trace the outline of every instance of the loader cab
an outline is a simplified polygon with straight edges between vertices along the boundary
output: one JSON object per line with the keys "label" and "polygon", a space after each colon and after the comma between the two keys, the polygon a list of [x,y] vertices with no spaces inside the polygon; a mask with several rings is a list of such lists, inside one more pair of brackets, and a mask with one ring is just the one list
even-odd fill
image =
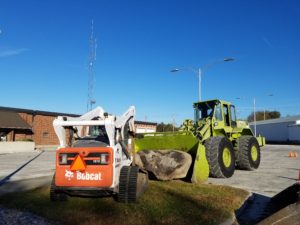
{"label": "loader cab", "polygon": [[224,119],[224,126],[227,127],[236,127],[237,125],[236,119],[236,115],[235,106],[227,103],[223,103],[222,105],[223,109]]}
{"label": "loader cab", "polygon": [[232,128],[236,127],[237,126],[236,117],[235,107],[228,102],[223,101],[219,100],[209,100],[211,101],[200,102],[194,103],[195,117],[195,121],[203,120],[203,119],[207,118],[211,118],[214,129],[225,129],[227,133],[228,132],[231,132]]}
{"label": "loader cab", "polygon": [[213,129],[216,131],[224,131],[227,133],[232,132],[237,126],[236,113],[235,106],[228,102],[222,101],[217,101],[215,107],[215,111],[213,121]]}
{"label": "loader cab", "polygon": [[205,119],[210,117],[211,118],[213,117],[214,113],[215,102],[209,101],[205,102],[202,102],[194,103],[194,107],[195,113],[194,112],[195,117],[195,121],[197,121]]}

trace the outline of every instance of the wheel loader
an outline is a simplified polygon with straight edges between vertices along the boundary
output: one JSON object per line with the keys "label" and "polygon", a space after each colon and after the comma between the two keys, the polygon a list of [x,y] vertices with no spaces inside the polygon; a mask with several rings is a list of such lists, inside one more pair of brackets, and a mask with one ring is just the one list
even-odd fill
{"label": "wheel loader", "polygon": [[135,109],[132,105],[122,116],[118,117],[107,114],[100,106],[79,117],[59,117],[53,121],[54,129],[58,137],[60,144],[56,152],[56,170],[50,188],[50,199],[53,201],[61,201],[66,200],[68,196],[96,197],[113,196],[119,201],[127,203],[136,201],[139,196],[144,192],[147,187],[148,181],[148,174],[134,165],[132,151],[133,144],[131,139],[134,135],[134,123]]}
{"label": "wheel loader", "polygon": [[260,136],[255,137],[247,124],[242,121],[237,121],[236,116],[235,106],[228,102],[220,100],[211,100],[207,101],[197,102],[193,104],[194,110],[194,120],[185,120],[183,124],[178,132],[171,132],[151,133],[142,135],[135,140],[135,145],[136,151],[147,150],[161,150],[168,149],[181,150],[190,153],[193,158],[193,162],[190,175],[192,182],[196,183],[206,180],[209,176],[217,178],[227,178],[233,175],[236,167],[246,170],[254,170],[258,168],[260,163],[260,146],[265,145],[265,138]]}

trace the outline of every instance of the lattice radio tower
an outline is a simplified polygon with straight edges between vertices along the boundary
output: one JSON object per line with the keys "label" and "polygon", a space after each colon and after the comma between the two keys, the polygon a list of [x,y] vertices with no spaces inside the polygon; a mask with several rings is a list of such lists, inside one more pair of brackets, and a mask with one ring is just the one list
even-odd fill
{"label": "lattice radio tower", "polygon": [[87,107],[87,111],[90,111],[92,108],[93,104],[97,103],[96,102],[94,98],[95,77],[94,66],[94,64],[96,60],[96,50],[97,46],[96,39],[94,36],[94,34],[93,19],[91,22],[91,33],[89,43],[90,51],[89,55],[88,72],[88,92]]}

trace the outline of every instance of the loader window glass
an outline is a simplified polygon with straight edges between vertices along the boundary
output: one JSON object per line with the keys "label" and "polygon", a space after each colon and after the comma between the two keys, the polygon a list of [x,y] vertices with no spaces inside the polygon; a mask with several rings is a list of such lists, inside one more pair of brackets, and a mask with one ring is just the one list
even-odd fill
{"label": "loader window glass", "polygon": [[204,102],[206,103],[199,104],[195,106],[195,121],[203,119],[208,117],[212,117],[213,115],[214,109],[213,111],[214,107],[214,102]]}
{"label": "loader window glass", "polygon": [[230,108],[231,116],[232,126],[235,127],[236,125],[236,119],[235,108],[232,104]]}
{"label": "loader window glass", "polygon": [[233,106],[231,106],[231,119],[232,121],[236,121],[235,107]]}
{"label": "loader window glass", "polygon": [[230,125],[229,110],[227,105],[224,105],[223,107],[224,111],[225,123],[226,126],[230,126]]}
{"label": "loader window glass", "polygon": [[219,102],[215,107],[215,116],[216,120],[221,121],[222,121],[222,114],[221,105]]}

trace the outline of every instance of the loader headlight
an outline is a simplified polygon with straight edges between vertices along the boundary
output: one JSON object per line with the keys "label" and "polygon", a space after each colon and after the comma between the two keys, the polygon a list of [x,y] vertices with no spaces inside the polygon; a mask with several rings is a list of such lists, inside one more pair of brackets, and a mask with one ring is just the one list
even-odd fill
{"label": "loader headlight", "polygon": [[67,163],[67,154],[61,153],[59,156],[59,164],[62,165],[66,165]]}

